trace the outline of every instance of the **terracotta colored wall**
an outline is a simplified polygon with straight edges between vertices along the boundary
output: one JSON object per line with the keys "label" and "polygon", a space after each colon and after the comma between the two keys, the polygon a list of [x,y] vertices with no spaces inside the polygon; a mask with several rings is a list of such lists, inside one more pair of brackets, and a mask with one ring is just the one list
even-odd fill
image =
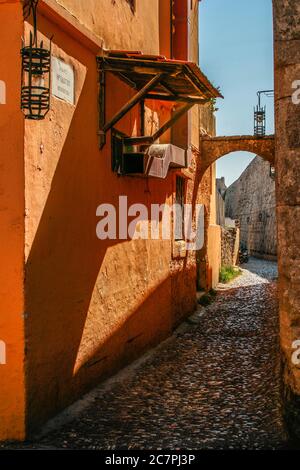
{"label": "terracotta colored wall", "polygon": [[[173,202],[175,174],[171,172],[166,180],[119,177],[111,171],[110,139],[101,153],[98,148],[97,131],[97,77],[95,56],[42,17],[39,21],[40,30],[47,36],[54,34],[53,54],[74,65],[76,78],[76,107],[55,98],[52,99],[51,110],[44,122],[26,122],[25,145],[26,194],[26,310],[28,314],[26,333],[28,352],[26,368],[28,395],[28,430],[33,429],[95,384],[167,336],[177,321],[172,299],[174,271],[170,272],[171,241],[99,241],[96,237],[96,208],[101,202],[117,204],[119,195],[128,195],[130,204],[138,202],[147,204]],[[107,88],[108,118],[133,92],[110,76]],[[176,298],[181,304],[181,316],[191,312],[195,304],[195,282],[185,284]],[[131,135],[139,126],[137,109],[117,127]],[[181,269],[178,263],[174,269],[177,274]]]}
{"label": "terracotta colored wall", "polygon": [[211,287],[214,288],[218,285],[219,281],[219,275],[221,264],[221,240],[222,236],[221,227],[215,223],[217,223],[216,219],[217,217],[216,210],[216,183],[215,185],[216,177],[216,163],[211,166],[211,177],[212,181],[211,188],[210,213],[210,224],[208,234],[208,239],[207,252],[208,256],[209,270],[211,278]]}
{"label": "terracotta colored wall", "polygon": [[[216,184],[212,184],[211,193],[211,201],[210,208],[211,206],[210,215],[210,224],[215,225],[216,223],[217,216],[216,211]],[[211,173],[212,181],[215,182],[216,180],[216,163],[214,163],[211,167]]]}
{"label": "terracotta colored wall", "polygon": [[208,238],[207,251],[209,263],[209,279],[210,283],[209,287],[214,288],[218,285],[219,281],[219,276],[221,265],[221,227],[218,225],[210,225],[208,229]]}
{"label": "terracotta colored wall", "polygon": [[[22,438],[24,434],[24,404],[26,388],[26,426],[29,433],[93,386],[166,337],[182,318],[194,310],[196,294],[196,253],[178,257],[172,240],[164,241],[129,240],[125,241],[99,241],[96,236],[96,209],[102,203],[118,204],[118,195],[128,195],[128,204],[174,203],[177,171],[171,170],[166,180],[119,177],[111,171],[110,137],[103,151],[99,150],[97,133],[98,111],[98,89],[95,51],[45,16],[38,15],[39,38],[45,40],[54,34],[53,55],[74,66],[76,85],[74,106],[52,96],[51,109],[44,122],[25,121],[19,108],[20,78],[20,38],[23,34],[20,3],[10,1],[2,10],[7,27],[2,29],[3,42],[11,46],[1,50],[0,79],[6,79],[8,69],[11,86],[5,115],[0,115],[3,123],[1,135],[3,154],[0,200],[4,204],[0,216],[3,257],[1,309],[0,338],[7,342],[9,364],[1,367],[0,412],[0,438]],[[157,53],[159,49],[159,20],[156,0],[137,3],[136,18],[132,14],[126,1],[112,5],[101,1],[65,2],[64,6],[92,31],[98,34],[102,31],[106,46],[112,48],[141,49],[145,52]],[[199,157],[195,151],[190,169],[183,172],[187,182],[187,202],[205,202],[208,215],[212,173],[208,170],[204,185],[197,180]],[[131,90],[115,78],[109,77],[107,85],[107,117],[111,117],[132,94]],[[136,134],[139,128],[139,115],[137,107],[117,127],[128,134]],[[24,355],[23,313],[26,312],[26,387],[23,375]],[[164,119],[168,111],[150,106],[149,110]],[[7,67],[8,56],[13,57],[13,67]],[[122,32],[115,27],[114,21],[123,25]],[[25,22],[25,38],[31,27]],[[12,23],[15,28],[12,40]],[[195,128],[199,123],[197,114]]]}
{"label": "terracotta colored wall", "polygon": [[59,4],[63,6],[84,25],[98,36],[103,39],[103,47],[108,49],[135,50],[140,50],[148,54],[159,54],[159,31],[158,12],[159,8],[158,4],[158,0],[138,0],[136,3],[136,10],[133,15],[127,0],[56,0]]}
{"label": "terracotta colored wall", "polygon": [[171,39],[173,34],[173,26],[171,22],[171,4],[170,0],[159,0],[159,26],[160,48],[160,54],[165,56],[168,58],[172,58],[172,53],[171,49],[172,49],[171,45],[172,41]]}
{"label": "terracotta colored wall", "polygon": [[24,174],[23,151],[24,119],[20,109],[20,57],[21,37],[23,33],[23,25],[21,13],[21,6],[16,2],[0,1],[0,18],[1,22],[0,39],[1,44],[0,53],[0,79],[6,83],[6,105],[0,105],[0,252],[1,263],[0,268],[0,341],[6,342],[6,365],[0,365],[0,440],[11,439],[20,439],[24,438],[25,410],[24,371],[24,307],[23,284],[24,252]]}

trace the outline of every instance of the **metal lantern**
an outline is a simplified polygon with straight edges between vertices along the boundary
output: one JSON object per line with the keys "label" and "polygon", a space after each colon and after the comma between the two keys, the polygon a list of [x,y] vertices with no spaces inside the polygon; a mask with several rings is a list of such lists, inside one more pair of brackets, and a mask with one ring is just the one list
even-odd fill
{"label": "metal lantern", "polygon": [[26,119],[36,120],[40,120],[44,119],[50,108],[50,94],[51,76],[50,72],[51,66],[51,39],[49,49],[43,48],[43,42],[38,46],[37,36],[36,15],[36,11],[37,1],[32,9],[34,22],[34,34],[30,33],[30,42],[28,46],[23,45],[21,50],[22,62],[22,81],[21,104],[21,108],[24,113]]}
{"label": "metal lantern", "polygon": [[265,136],[266,130],[266,107],[262,107],[258,106],[254,109],[254,135],[262,137]]}

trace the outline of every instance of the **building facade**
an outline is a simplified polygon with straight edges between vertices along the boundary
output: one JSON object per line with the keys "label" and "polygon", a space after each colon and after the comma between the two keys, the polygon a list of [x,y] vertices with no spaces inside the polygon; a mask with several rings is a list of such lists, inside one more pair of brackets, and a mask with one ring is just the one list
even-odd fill
{"label": "building facade", "polygon": [[[0,185],[1,288],[0,299],[0,340],[6,352],[0,367],[0,440],[23,438],[95,385],[168,336],[180,321],[195,309],[197,287],[212,288],[218,281],[220,258],[220,228],[216,225],[214,164],[199,181],[197,170],[201,158],[200,131],[214,136],[214,118],[210,102],[218,93],[198,69],[198,0],[114,0],[39,0],[37,10],[37,41],[49,50],[51,37],[52,74],[50,110],[43,120],[25,119],[20,107],[21,37],[28,46],[34,26],[30,12],[31,2],[0,0],[1,42],[7,46],[0,49],[0,81],[6,85],[5,104],[0,107],[1,168]],[[126,196],[128,209],[138,202],[150,210],[152,204],[204,204],[204,246],[199,250],[188,250],[186,237],[163,239],[121,236],[100,240],[96,230],[103,213],[97,209],[104,203],[119,210],[120,198]],[[149,137],[154,135],[159,148],[149,150]],[[145,216],[139,220],[149,227],[150,219]],[[186,91],[191,86],[196,96],[190,96]],[[182,89],[173,89],[182,80]],[[179,110],[177,122],[172,118]]]}

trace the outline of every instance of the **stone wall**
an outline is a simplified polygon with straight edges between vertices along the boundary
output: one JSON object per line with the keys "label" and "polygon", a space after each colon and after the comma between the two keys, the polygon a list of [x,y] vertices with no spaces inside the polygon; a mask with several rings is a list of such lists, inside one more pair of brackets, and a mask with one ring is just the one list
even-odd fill
{"label": "stone wall", "polygon": [[275,258],[277,254],[276,212],[275,180],[270,176],[270,163],[257,156],[250,164],[242,174],[239,179],[235,182],[227,189],[225,197],[225,209],[226,217],[240,220],[241,238],[241,244],[246,247],[252,255],[271,258]]}
{"label": "stone wall", "polygon": [[221,227],[221,262],[222,266],[234,266],[238,265],[238,261],[240,241],[240,228],[235,228]]}
{"label": "stone wall", "polygon": [[230,153],[234,152],[243,151],[252,153],[255,155],[259,155],[274,165],[275,155],[275,140],[274,135],[268,135],[264,137],[250,136],[243,135],[210,137],[203,135],[201,139],[201,145],[203,154],[203,158],[201,162],[201,169],[203,173],[206,169],[220,158]]}
{"label": "stone wall", "polygon": [[219,225],[224,227],[225,225],[225,202],[222,196],[218,190],[217,189],[216,196],[216,223]]}
{"label": "stone wall", "polygon": [[299,189],[300,169],[300,99],[292,99],[292,94],[296,94],[295,83],[300,80],[300,5],[299,0],[273,0],[274,10],[275,68],[276,137],[277,200],[279,269],[279,275],[281,342],[283,352],[286,389],[289,397],[289,419],[293,429],[300,437],[300,367],[294,357],[297,349],[292,347],[300,338],[300,229],[300,193]]}

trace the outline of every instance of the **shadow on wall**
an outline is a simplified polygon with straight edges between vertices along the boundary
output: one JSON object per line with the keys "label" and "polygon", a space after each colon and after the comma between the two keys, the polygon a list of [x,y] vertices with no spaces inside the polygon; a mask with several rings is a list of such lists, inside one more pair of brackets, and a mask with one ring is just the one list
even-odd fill
{"label": "shadow on wall", "polygon": [[[134,290],[134,261],[139,260],[136,279],[139,283],[143,271],[147,271],[149,251],[145,241],[124,242],[100,241],[96,238],[96,207],[104,198],[101,186],[104,182],[98,173],[104,170],[100,158],[108,158],[96,152],[77,148],[78,140],[73,130],[77,127],[75,123],[85,114],[84,104],[79,102],[52,181],[51,187],[26,265],[26,309],[27,315],[26,328],[27,350],[28,424],[32,428],[38,426],[56,411],[64,407],[102,377],[111,374],[146,347],[166,336],[171,329],[170,300],[170,279],[160,279],[159,284],[148,293],[143,293],[140,285]],[[127,293],[119,290],[119,285],[124,274],[122,263],[128,268],[128,281],[132,286],[132,298],[128,305]],[[112,202],[112,190],[107,189],[106,202]],[[113,308],[119,308],[121,314],[111,311],[109,305],[110,299]],[[158,297],[160,301],[160,311],[154,315]],[[85,351],[83,357],[77,358],[81,350]],[[116,187],[107,181],[107,188]],[[115,248],[115,253],[109,253]],[[92,349],[93,355],[88,354]],[[101,301],[105,303],[104,309]]]}
{"label": "shadow on wall", "polygon": [[[85,115],[84,104],[79,103],[51,185],[51,189],[34,240],[26,266],[26,309],[28,316],[26,323],[27,355],[28,421],[33,429],[43,422],[54,412],[64,407],[102,377],[111,374],[145,348],[166,336],[171,329],[170,294],[170,278],[160,279],[159,284],[148,293],[143,293],[142,288],[147,287],[147,283],[134,289],[134,263],[138,260],[136,281],[140,282],[142,272],[147,270],[149,251],[145,241],[124,242],[100,241],[96,238],[96,206],[104,199],[103,191],[99,189],[104,182],[99,173],[103,168],[100,159],[105,158],[97,152],[76,149],[78,142],[73,130],[80,117]],[[124,274],[123,263],[128,271],[128,280],[132,286],[132,298],[128,305],[127,293],[119,290],[120,279]],[[78,355],[80,351],[93,351],[93,356],[82,357],[80,362]],[[112,202],[112,191],[108,189],[105,202]],[[109,304],[111,299],[112,307],[122,311],[120,315],[110,311]],[[161,307],[156,315],[158,298]],[[116,247],[115,254],[108,253]],[[101,300],[105,303],[104,309]]]}
{"label": "shadow on wall", "polygon": [[[78,45],[65,44],[64,49],[84,63],[88,71],[54,174],[49,183],[50,190],[44,205],[27,261],[25,290],[26,306],[26,333],[27,429],[30,433],[59,411],[68,405],[102,379],[110,375],[153,345],[167,337],[177,319],[172,306],[172,286],[183,273],[170,273],[171,241],[99,241],[96,236],[96,208],[103,202],[117,206],[119,195],[128,195],[128,206],[138,201],[148,206],[152,203],[161,204],[173,198],[172,173],[163,181],[148,182],[144,179],[120,178],[111,171],[110,145],[109,138],[103,153],[99,152],[97,134],[97,74],[95,58],[92,54],[86,61],[81,57]],[[121,85],[115,85],[107,99],[114,107],[118,102]],[[53,134],[53,124],[49,115],[40,129],[46,134]],[[131,135],[136,125],[136,119],[131,116],[122,131]],[[41,181],[37,178],[28,191],[39,191]],[[184,262],[182,268],[188,276],[193,276],[193,269]],[[188,314],[194,307],[194,298],[183,307]],[[63,43],[61,32],[54,30],[56,42]]]}

